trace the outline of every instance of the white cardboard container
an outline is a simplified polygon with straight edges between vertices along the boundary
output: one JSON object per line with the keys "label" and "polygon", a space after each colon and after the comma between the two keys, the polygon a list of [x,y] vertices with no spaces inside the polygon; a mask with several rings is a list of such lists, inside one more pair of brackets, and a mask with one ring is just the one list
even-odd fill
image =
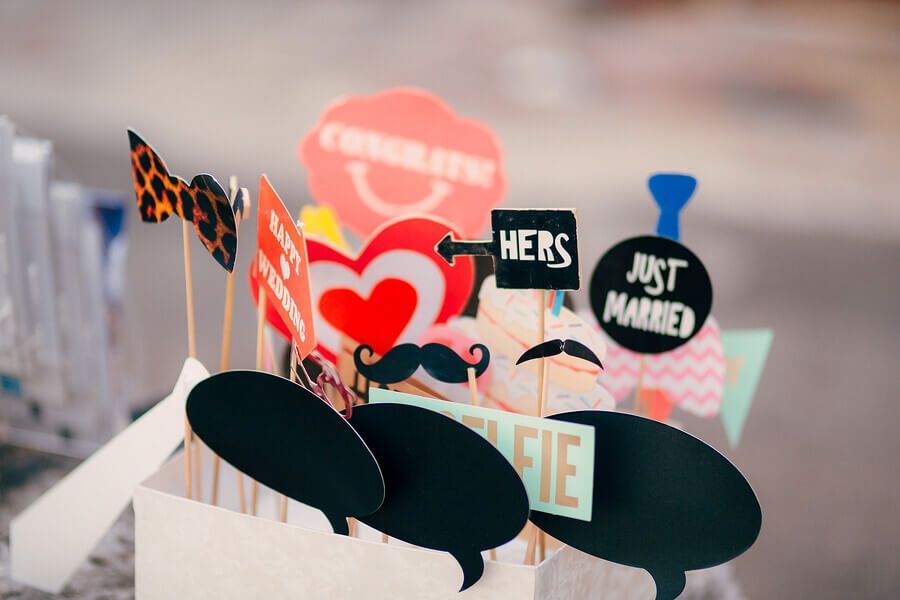
{"label": "white cardboard container", "polygon": [[[565,546],[534,567],[521,564],[524,546],[516,540],[498,550],[498,561],[485,560],[484,577],[465,592],[458,592],[463,577],[460,568],[449,554],[413,547],[393,539],[384,544],[379,533],[360,524],[357,537],[335,535],[320,512],[290,501],[287,524],[275,520],[276,494],[260,485],[257,517],[238,512],[235,471],[222,461],[218,507],[208,504],[211,487],[210,454],[204,455],[204,503],[184,498],[181,455],[175,457],[136,489],[134,496],[136,597],[140,600],[171,599],[340,599],[572,600],[588,598],[654,598],[656,588],[645,572],[605,562]],[[245,477],[248,502],[250,485]]]}

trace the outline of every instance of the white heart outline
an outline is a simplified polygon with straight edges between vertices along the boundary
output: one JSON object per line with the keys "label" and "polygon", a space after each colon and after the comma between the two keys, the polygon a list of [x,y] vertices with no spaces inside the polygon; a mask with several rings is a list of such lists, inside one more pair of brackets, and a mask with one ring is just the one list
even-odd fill
{"label": "white heart outline", "polygon": [[280,265],[282,280],[286,281],[290,278],[291,272],[290,264],[286,258],[285,254],[281,252],[280,259]]}
{"label": "white heart outline", "polygon": [[434,261],[414,250],[398,249],[382,253],[366,265],[360,274],[347,265],[330,260],[317,260],[309,264],[314,314],[318,344],[335,354],[339,354],[341,334],[324,319],[319,309],[320,298],[325,291],[338,288],[351,289],[364,298],[369,298],[376,284],[387,278],[395,278],[408,282],[416,290],[417,302],[413,315],[394,344],[418,341],[435,321],[443,306],[446,290],[446,283],[443,273]]}

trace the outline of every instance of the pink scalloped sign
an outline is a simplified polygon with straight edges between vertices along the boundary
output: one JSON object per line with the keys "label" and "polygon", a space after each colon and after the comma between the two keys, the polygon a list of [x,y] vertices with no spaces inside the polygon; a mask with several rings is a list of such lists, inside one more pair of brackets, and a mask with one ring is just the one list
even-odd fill
{"label": "pink scalloped sign", "polygon": [[370,96],[354,96],[340,99],[326,109],[317,125],[299,144],[299,160],[307,169],[310,192],[318,204],[332,206],[346,226],[361,237],[366,237],[386,220],[416,214],[439,216],[455,225],[466,238],[475,238],[486,229],[492,208],[500,204],[506,191],[500,144],[490,129],[481,123],[458,116],[444,101],[428,92],[409,88],[396,88]]}

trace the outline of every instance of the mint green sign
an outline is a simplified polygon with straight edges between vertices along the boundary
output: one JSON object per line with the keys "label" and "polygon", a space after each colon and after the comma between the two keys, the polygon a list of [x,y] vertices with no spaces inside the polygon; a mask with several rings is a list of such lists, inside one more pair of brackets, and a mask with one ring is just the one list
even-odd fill
{"label": "mint green sign", "polygon": [[592,508],[595,441],[594,428],[586,425],[558,421],[397,392],[373,387],[368,394],[370,403],[394,403],[411,405],[439,412],[469,427],[493,444],[518,472],[524,483],[532,509],[548,513],[587,521],[591,519]]}
{"label": "mint green sign", "polygon": [[720,413],[731,447],[737,447],[773,338],[772,330],[762,329],[760,330],[726,330],[721,333],[727,365],[722,406]]}

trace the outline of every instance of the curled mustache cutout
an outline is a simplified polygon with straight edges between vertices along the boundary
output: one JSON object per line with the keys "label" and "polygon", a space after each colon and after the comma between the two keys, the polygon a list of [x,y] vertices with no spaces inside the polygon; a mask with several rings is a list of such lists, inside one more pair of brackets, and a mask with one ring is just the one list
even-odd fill
{"label": "curled mustache cutout", "polygon": [[531,348],[524,352],[519,358],[516,363],[517,365],[534,359],[551,357],[564,353],[584,360],[592,363],[603,369],[601,361],[591,349],[577,340],[571,339],[562,340],[558,339],[546,341]]}
{"label": "curled mustache cutout", "polygon": [[446,345],[435,343],[428,343],[420,347],[413,343],[399,344],[390,350],[378,361],[369,364],[363,361],[364,351],[370,359],[374,353],[371,347],[365,344],[358,346],[354,353],[354,361],[357,371],[368,380],[384,385],[399,383],[411,377],[421,365],[432,378],[447,383],[462,383],[468,381],[468,368],[474,368],[476,377],[481,375],[488,367],[490,360],[489,350],[482,344],[473,344],[468,351],[474,356],[476,348],[481,352],[480,358],[474,365],[467,362]]}

